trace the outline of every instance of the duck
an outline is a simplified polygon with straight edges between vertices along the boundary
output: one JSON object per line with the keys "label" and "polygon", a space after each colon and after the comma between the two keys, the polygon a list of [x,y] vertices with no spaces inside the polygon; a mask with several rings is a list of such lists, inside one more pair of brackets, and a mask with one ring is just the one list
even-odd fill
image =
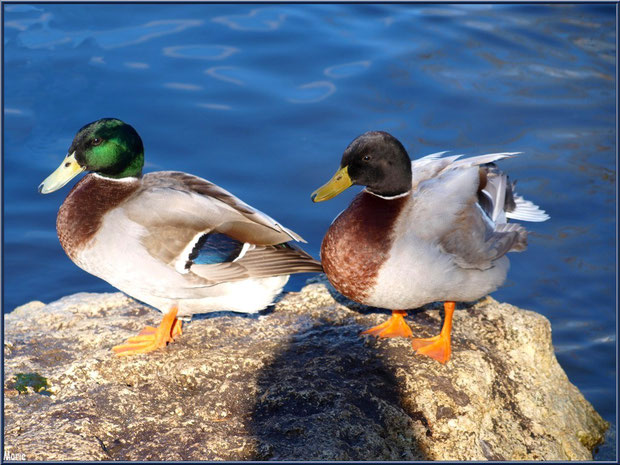
{"label": "duck", "polygon": [[81,173],[88,172],[70,191],[58,211],[56,225],[59,241],[67,256],[81,269],[102,279],[126,294],[164,313],[159,327],[146,326],[139,334],[112,348],[117,356],[148,353],[163,347],[182,334],[182,321],[190,319],[194,314],[221,311],[255,313],[271,305],[292,274],[322,272],[321,263],[295,244],[304,240],[301,236],[212,182],[191,174],[177,171],[162,171],[143,174],[144,150],[142,139],[132,126],[116,118],[103,118],[83,126],[77,133],[59,167],[40,184],[38,189],[41,194],[56,192]]}
{"label": "duck", "polygon": [[[320,256],[326,276],[335,289],[348,298],[361,304],[392,310],[392,315],[383,323],[364,331],[360,335],[411,338],[414,351],[444,364],[450,360],[452,321],[456,302],[473,302],[496,290],[505,281],[509,267],[508,252],[521,252],[527,248],[527,231],[521,224],[507,220],[541,222],[550,219],[545,211],[517,194],[507,175],[498,168],[497,161],[517,155],[521,152],[503,152],[463,158],[463,155],[449,155],[445,152],[434,153],[412,161],[404,146],[396,137],[385,131],[369,131],[354,139],[343,153],[339,169],[329,181],[310,195],[314,203],[329,200],[353,185],[365,186],[345,210],[334,219],[321,242]],[[429,338],[413,338],[412,330],[406,322],[407,311],[433,302],[444,302],[444,321],[439,334]]]}

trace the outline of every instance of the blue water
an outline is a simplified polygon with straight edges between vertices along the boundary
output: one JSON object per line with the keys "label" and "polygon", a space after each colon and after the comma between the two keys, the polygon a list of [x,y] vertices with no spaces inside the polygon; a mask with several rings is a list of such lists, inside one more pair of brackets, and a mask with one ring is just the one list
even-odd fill
{"label": "blue water", "polygon": [[[4,312],[34,299],[48,302],[78,291],[112,291],[110,286],[78,269],[64,254],[55,235],[55,214],[69,188],[48,196],[37,195],[37,186],[60,162],[78,128],[101,117],[115,116],[133,125],[142,136],[146,151],[146,170],[183,170],[212,180],[306,237],[308,251],[317,257],[321,240],[333,217],[348,205],[356,188],[326,203],[312,204],[308,195],[334,173],[346,144],[365,130],[387,130],[400,139],[413,157],[443,150],[472,154],[520,150],[524,155],[500,163],[519,182],[517,191],[552,215],[549,222],[528,225],[531,232],[528,251],[511,255],[512,268],[507,282],[493,297],[544,314],[551,320],[557,357],[571,379],[606,419],[616,425],[616,254],[615,5],[508,5],[384,4],[380,5],[194,4],[4,4],[4,298]],[[597,453],[598,460],[616,457],[614,438]],[[306,277],[295,277],[287,288],[300,289]]]}

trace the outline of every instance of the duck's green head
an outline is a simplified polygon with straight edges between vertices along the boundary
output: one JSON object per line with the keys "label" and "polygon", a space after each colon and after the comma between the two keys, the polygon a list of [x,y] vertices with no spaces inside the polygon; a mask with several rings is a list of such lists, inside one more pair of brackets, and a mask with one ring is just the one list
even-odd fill
{"label": "duck's green head", "polygon": [[120,120],[112,118],[104,118],[86,125],[79,130],[70,147],[67,155],[58,168],[39,185],[39,192],[46,194],[60,189],[81,172],[86,171],[91,171],[106,177],[119,179],[129,177],[137,177],[141,175],[144,162],[144,152],[141,138],[133,127]]}
{"label": "duck's green head", "polygon": [[333,198],[349,187],[355,184],[365,186],[372,193],[386,197],[391,197],[406,193],[411,189],[412,181],[411,161],[403,145],[394,137],[387,132],[379,131],[369,131],[356,138],[347,148],[343,155],[339,169],[330,181],[315,191],[311,197],[315,203]]}

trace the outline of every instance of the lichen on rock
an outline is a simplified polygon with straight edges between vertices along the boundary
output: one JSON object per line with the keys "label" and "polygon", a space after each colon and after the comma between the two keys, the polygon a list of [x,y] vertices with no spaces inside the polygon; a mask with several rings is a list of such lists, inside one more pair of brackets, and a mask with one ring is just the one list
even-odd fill
{"label": "lichen on rock", "polygon": [[[591,460],[591,450],[602,441],[607,425],[566,376],[554,356],[549,322],[544,316],[487,298],[470,306],[462,305],[455,311],[452,360],[445,365],[415,354],[408,339],[360,337],[358,332],[384,320],[389,313],[347,301],[324,281],[316,280],[297,293],[288,293],[272,308],[257,315],[215,313],[194,318],[177,341],[159,352],[117,359],[109,349],[148,325],[157,324],[161,314],[121,294],[76,294],[46,305],[34,302],[5,315],[5,381],[20,373],[39,373],[55,388],[50,396],[8,396],[5,382],[5,448],[12,453],[25,453],[28,460]],[[428,305],[425,311],[414,311],[408,319],[416,336],[432,336],[440,330],[440,306]]]}
{"label": "lichen on rock", "polygon": [[37,373],[17,373],[6,383],[6,387],[8,390],[13,389],[20,394],[36,393],[44,395],[49,395],[53,394],[49,390],[50,386],[46,378]]}

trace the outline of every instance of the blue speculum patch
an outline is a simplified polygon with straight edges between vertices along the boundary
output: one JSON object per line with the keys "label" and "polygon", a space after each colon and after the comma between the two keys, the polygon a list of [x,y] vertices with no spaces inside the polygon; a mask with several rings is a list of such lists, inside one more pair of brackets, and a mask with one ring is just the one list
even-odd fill
{"label": "blue speculum patch", "polygon": [[189,258],[194,264],[214,264],[232,261],[238,257],[243,247],[243,243],[231,238],[225,234],[217,233],[213,233],[203,236],[197,243]]}

